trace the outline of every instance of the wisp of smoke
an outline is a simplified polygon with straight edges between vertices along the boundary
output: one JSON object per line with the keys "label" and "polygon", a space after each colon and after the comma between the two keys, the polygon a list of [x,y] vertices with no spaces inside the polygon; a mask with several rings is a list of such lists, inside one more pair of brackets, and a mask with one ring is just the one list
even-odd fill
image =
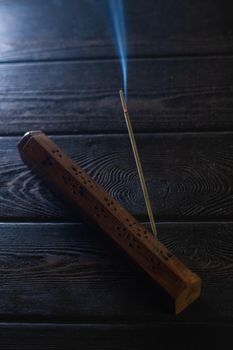
{"label": "wisp of smoke", "polygon": [[121,63],[122,69],[123,83],[124,87],[125,97],[127,97],[127,47],[126,26],[125,21],[124,4],[124,0],[109,0],[109,3],[112,17],[114,26],[115,35],[115,39],[117,48]]}

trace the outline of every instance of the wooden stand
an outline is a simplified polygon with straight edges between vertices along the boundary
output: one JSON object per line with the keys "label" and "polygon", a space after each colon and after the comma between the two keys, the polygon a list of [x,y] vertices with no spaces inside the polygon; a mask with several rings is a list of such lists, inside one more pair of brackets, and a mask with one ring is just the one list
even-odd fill
{"label": "wooden stand", "polygon": [[93,222],[133,259],[146,273],[168,293],[174,302],[175,312],[179,313],[200,296],[201,288],[201,280],[196,274],[191,271],[161,243],[158,245],[153,235],[141,224],[125,209],[89,176],[80,166],[73,161],[52,141],[42,131],[32,131],[25,134],[18,146],[22,158],[47,184],[61,199],[69,203],[73,208],[77,208],[83,213],[84,219]]}

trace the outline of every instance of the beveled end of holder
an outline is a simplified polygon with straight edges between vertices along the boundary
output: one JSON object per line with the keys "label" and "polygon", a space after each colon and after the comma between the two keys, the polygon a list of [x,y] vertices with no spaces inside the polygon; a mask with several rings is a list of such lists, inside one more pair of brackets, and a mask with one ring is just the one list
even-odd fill
{"label": "beveled end of holder", "polygon": [[26,132],[20,140],[17,145],[18,149],[21,150],[26,144],[30,139],[31,137],[32,136],[39,133],[43,133],[43,131],[41,130],[34,130]]}
{"label": "beveled end of holder", "polygon": [[200,297],[202,288],[202,281],[199,276],[194,273],[193,273],[191,278],[189,282],[186,286],[186,287],[175,300],[175,314],[179,314],[184,310],[197,299]]}

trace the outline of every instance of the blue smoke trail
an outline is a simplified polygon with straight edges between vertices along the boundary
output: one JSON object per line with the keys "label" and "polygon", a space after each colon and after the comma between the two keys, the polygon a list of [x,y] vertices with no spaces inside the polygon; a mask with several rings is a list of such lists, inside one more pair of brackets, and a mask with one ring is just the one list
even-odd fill
{"label": "blue smoke trail", "polygon": [[109,0],[110,8],[113,20],[114,28],[116,37],[116,43],[118,52],[121,62],[123,79],[124,87],[125,99],[127,96],[127,47],[126,26],[125,22],[124,5],[124,0]]}

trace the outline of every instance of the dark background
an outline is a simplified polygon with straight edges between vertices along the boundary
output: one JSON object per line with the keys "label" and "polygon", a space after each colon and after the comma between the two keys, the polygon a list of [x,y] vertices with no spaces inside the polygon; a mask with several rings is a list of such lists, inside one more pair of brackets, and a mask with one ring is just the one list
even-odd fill
{"label": "dark background", "polygon": [[172,314],[160,300],[160,290],[137,271],[99,233],[91,231],[46,189],[21,161],[16,146],[20,138],[27,130],[43,129],[117,199],[143,222],[148,220],[117,91],[122,86],[120,66],[115,50],[106,0],[1,0],[0,5],[0,261],[0,349],[6,349],[167,349],[177,344],[182,349],[220,348],[232,350],[233,312],[232,290],[233,286],[233,181],[233,5],[232,0],[125,0],[129,48],[129,106],[150,192],[158,221],[159,238],[192,269],[204,279],[202,297],[178,317]]}

